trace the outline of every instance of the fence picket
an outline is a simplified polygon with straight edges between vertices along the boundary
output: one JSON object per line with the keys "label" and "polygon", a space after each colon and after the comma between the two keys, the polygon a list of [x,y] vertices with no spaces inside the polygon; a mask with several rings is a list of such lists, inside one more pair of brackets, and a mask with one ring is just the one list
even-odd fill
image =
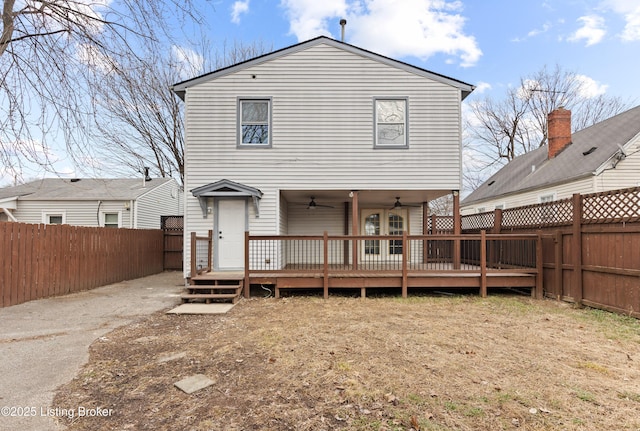
{"label": "fence picket", "polygon": [[85,290],[103,285],[162,272],[163,268],[163,234],[161,230],[140,230],[80,227],[65,225],[36,225],[0,221],[0,308],[35,299]]}

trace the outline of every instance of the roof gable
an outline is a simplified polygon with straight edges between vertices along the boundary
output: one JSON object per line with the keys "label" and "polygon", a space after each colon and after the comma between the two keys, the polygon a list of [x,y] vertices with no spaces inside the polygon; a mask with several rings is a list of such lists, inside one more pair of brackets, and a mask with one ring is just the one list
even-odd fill
{"label": "roof gable", "polygon": [[390,58],[325,36],[322,36],[303,42],[221,69],[172,85],[172,89],[183,101],[188,88],[241,70],[297,52],[305,50],[320,44],[324,44],[356,54],[384,64],[404,70],[457,88],[461,90],[461,100],[463,100],[472,92],[475,87],[467,83],[396,60]]}
{"label": "roof gable", "polygon": [[503,196],[550,186],[597,174],[602,171],[625,146],[634,141],[640,139],[640,106],[631,109],[572,134],[572,142],[555,157],[549,160],[547,156],[547,145],[515,158],[501,169],[463,200],[462,205],[468,205],[481,201],[498,198]]}

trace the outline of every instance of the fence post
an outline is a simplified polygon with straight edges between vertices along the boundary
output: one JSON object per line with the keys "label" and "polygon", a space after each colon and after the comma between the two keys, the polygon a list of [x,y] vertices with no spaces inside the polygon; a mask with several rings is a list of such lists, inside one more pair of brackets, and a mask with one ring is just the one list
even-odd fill
{"label": "fence post", "polygon": [[542,236],[541,231],[538,231],[536,242],[536,265],[537,271],[535,293],[535,299],[542,299],[544,295],[544,288],[543,284],[544,274],[543,255],[542,244]]}
{"label": "fence post", "polygon": [[554,292],[558,301],[562,299],[563,293],[563,235],[561,231],[557,229],[555,236],[555,245],[554,243],[555,251],[554,249],[555,256],[554,263],[555,267],[554,276]]}
{"label": "fence post", "polygon": [[481,230],[480,247],[480,294],[483,299],[487,296],[487,266],[486,259],[487,255],[486,242],[486,230]]}
{"label": "fence post", "polygon": [[582,306],[583,292],[582,256],[582,196],[579,194],[573,194],[573,223],[572,227],[573,241],[573,250],[574,290],[573,295],[575,303],[579,306]]}

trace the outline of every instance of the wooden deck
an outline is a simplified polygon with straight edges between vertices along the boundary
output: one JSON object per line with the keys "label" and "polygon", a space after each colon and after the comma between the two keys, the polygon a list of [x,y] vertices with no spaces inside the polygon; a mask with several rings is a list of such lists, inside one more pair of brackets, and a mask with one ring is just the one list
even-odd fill
{"label": "wooden deck", "polygon": [[[448,289],[460,288],[475,289],[484,297],[490,288],[530,288],[532,296],[541,298],[543,292],[540,238],[536,235],[489,235],[482,231],[480,235],[431,235],[409,236],[406,232],[401,236],[331,236],[326,233],[322,236],[256,236],[245,233],[245,269],[242,273],[211,272],[211,233],[206,237],[197,237],[192,233],[192,284],[211,284],[223,277],[235,280],[242,278],[244,297],[250,297],[250,285],[271,285],[277,298],[283,289],[320,289],[326,299],[332,289],[360,289],[362,297],[366,297],[367,289],[396,289],[404,298],[412,291],[431,288]],[[196,267],[195,243],[203,241],[205,254],[197,259],[203,265]],[[374,258],[372,250],[380,257]]]}
{"label": "wooden deck", "polygon": [[430,288],[469,288],[478,289],[479,295],[486,296],[488,288],[530,288],[533,296],[537,296],[536,287],[536,271],[514,270],[487,271],[484,277],[480,268],[467,270],[445,270],[435,271],[421,270],[408,272],[403,276],[402,271],[365,271],[333,270],[326,278],[322,271],[297,271],[293,270],[260,272],[250,272],[249,279],[251,284],[272,285],[275,289],[275,296],[279,298],[281,289],[324,289],[324,297],[327,298],[331,289],[360,289],[362,297],[366,297],[366,289],[398,289],[404,298],[412,291]]}

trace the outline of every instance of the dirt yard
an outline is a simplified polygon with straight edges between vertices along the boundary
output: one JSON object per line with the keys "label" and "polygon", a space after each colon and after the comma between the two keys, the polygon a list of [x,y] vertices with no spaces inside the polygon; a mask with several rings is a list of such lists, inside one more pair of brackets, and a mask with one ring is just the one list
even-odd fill
{"label": "dirt yard", "polygon": [[[527,297],[495,295],[485,299],[474,296],[379,297],[363,300],[347,297],[299,297],[244,300],[226,315],[204,316],[181,316],[157,314],[141,322],[118,329],[93,344],[89,362],[74,380],[59,390],[52,407],[62,409],[92,408],[111,409],[106,417],[67,417],[61,422],[72,430],[563,430],[640,430],[640,321],[595,310],[578,310],[562,302],[533,300]],[[173,384],[193,374],[204,374],[216,384],[187,396]]]}

